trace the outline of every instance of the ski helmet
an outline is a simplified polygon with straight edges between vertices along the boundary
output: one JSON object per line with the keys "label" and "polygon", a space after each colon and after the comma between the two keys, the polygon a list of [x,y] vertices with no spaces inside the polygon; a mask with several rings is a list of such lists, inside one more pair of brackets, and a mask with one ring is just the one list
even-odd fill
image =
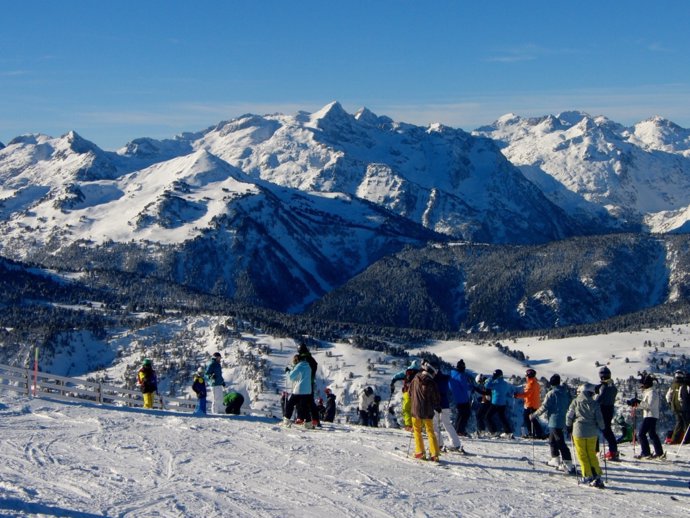
{"label": "ski helmet", "polygon": [[465,372],[466,368],[465,363],[463,359],[461,359],[457,362],[456,366],[456,370],[462,373],[463,372]]}
{"label": "ski helmet", "polygon": [[152,364],[152,360],[148,358],[145,358],[142,363],[143,366],[151,366]]}
{"label": "ski helmet", "polygon": [[196,372],[197,375],[202,376],[203,376],[204,372],[204,368],[203,367],[199,367]]}
{"label": "ski helmet", "polygon": [[552,386],[559,386],[561,382],[561,378],[560,378],[559,374],[553,374],[549,380],[549,384]]}
{"label": "ski helmet", "polygon": [[536,376],[536,372],[534,369],[530,368],[526,370],[526,377],[528,378],[532,378]]}
{"label": "ski helmet", "polygon": [[482,374],[477,374],[477,375],[475,378],[475,382],[480,385],[485,383],[486,377]]}
{"label": "ski helmet", "polygon": [[493,373],[492,377],[495,379],[499,378],[503,376],[503,371],[500,369],[496,369]]}
{"label": "ski helmet", "polygon": [[221,358],[221,354],[219,352],[215,352],[213,355],[213,358],[216,358],[220,360]]}
{"label": "ski helmet", "polygon": [[599,376],[601,380],[607,380],[611,378],[611,373],[610,369],[606,366],[603,366],[599,371]]}
{"label": "ski helmet", "polygon": [[676,381],[683,382],[685,379],[686,375],[683,371],[679,370],[676,370],[674,374],[674,380]]}

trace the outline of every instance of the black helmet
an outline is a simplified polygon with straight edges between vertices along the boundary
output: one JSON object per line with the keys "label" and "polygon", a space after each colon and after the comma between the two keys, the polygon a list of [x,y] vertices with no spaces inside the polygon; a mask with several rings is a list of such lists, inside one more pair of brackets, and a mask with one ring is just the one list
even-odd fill
{"label": "black helmet", "polygon": [[611,378],[611,373],[610,369],[606,366],[603,366],[599,371],[599,376],[601,380],[607,380]]}
{"label": "black helmet", "polygon": [[552,386],[559,386],[561,382],[561,378],[560,378],[559,374],[553,374],[549,380],[549,384]]}
{"label": "black helmet", "polygon": [[462,373],[463,372],[465,372],[466,368],[465,363],[463,359],[461,359],[457,362],[456,366],[456,370]]}
{"label": "black helmet", "polygon": [[500,369],[496,369],[493,373],[492,377],[495,379],[499,378],[503,376],[503,371]]}
{"label": "black helmet", "polygon": [[678,370],[674,372],[674,380],[677,381],[682,382],[685,380],[686,376],[686,375],[682,370]]}
{"label": "black helmet", "polygon": [[536,376],[536,372],[534,369],[530,368],[526,370],[526,376],[527,378],[531,378]]}

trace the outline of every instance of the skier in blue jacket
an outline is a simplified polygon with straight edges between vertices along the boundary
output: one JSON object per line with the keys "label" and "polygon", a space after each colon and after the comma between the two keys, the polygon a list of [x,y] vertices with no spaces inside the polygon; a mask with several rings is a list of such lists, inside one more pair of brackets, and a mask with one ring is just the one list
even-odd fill
{"label": "skier in blue jacket", "polygon": [[456,419],[454,424],[455,430],[458,435],[467,436],[466,427],[470,417],[471,411],[471,404],[470,397],[472,389],[466,373],[466,366],[462,359],[457,362],[455,369],[452,369],[450,375],[449,386],[456,409]]}
{"label": "skier in blue jacket", "polygon": [[505,437],[512,438],[512,427],[506,413],[508,404],[516,393],[516,387],[506,382],[503,377],[503,373],[501,369],[496,369],[493,374],[491,379],[485,385],[486,389],[491,390],[491,406],[487,414],[487,420],[491,420],[497,417],[503,426],[504,432],[500,437]]}
{"label": "skier in blue jacket", "polygon": [[[304,424],[305,429],[314,427],[313,421],[317,419],[311,415],[311,409],[313,401],[312,392],[312,370],[308,362],[297,355],[293,357],[293,364],[292,368],[286,368],[288,377],[292,384],[292,395],[288,401],[287,406],[294,405],[297,410],[297,417],[296,424]],[[285,411],[290,416],[292,412],[292,407]]]}

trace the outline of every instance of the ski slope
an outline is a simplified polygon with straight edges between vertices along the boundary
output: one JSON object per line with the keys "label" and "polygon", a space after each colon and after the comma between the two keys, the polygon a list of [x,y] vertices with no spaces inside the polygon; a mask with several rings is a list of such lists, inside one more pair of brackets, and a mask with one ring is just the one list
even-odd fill
{"label": "ski slope", "polygon": [[[544,517],[600,516],[615,517],[684,517],[690,512],[690,448],[665,463],[650,461],[608,463],[608,489],[600,490],[578,485],[576,478],[565,476],[540,463],[549,457],[546,441],[465,439],[464,447],[475,456],[445,455],[441,466],[405,458],[410,442],[407,432],[345,424],[324,425],[329,429],[308,431],[282,427],[276,419],[256,415],[199,417],[162,411],[60,403],[47,400],[27,399],[0,391],[0,516],[136,517],[147,516],[318,517],[329,516],[370,517],[482,517],[489,516]],[[627,460],[632,458],[631,444],[621,448]]]}

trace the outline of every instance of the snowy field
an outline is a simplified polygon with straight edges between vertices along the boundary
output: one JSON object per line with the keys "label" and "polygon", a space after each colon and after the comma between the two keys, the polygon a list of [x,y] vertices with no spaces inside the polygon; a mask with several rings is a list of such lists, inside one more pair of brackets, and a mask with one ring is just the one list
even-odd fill
{"label": "snowy field", "polygon": [[[546,442],[466,439],[465,448],[476,456],[445,455],[441,466],[405,458],[410,435],[401,431],[341,424],[314,431],[286,429],[270,418],[254,416],[211,417],[201,418],[173,413],[58,403],[45,400],[28,400],[0,393],[0,516],[131,517],[154,516],[303,517],[475,517],[498,516],[527,517],[686,517],[690,511],[690,447],[666,463],[647,461],[608,463],[608,489],[602,490],[577,485],[576,478],[559,474],[540,462],[549,458]],[[627,460],[632,458],[631,445],[622,448]]]}
{"label": "snowy field", "polygon": [[[690,513],[690,447],[667,447],[668,461],[634,461],[631,443],[622,446],[625,462],[607,465],[607,490],[578,486],[577,479],[559,474],[542,463],[550,458],[546,441],[465,439],[464,446],[473,456],[444,455],[442,467],[406,458],[411,435],[398,430],[364,428],[347,422],[362,387],[372,385],[387,404],[390,379],[407,362],[372,351],[358,350],[344,343],[328,344],[313,352],[320,365],[316,384],[320,394],[329,385],[339,399],[339,421],[323,430],[309,431],[283,428],[275,417],[284,368],[297,347],[293,341],[255,333],[222,340],[211,332],[217,320],[203,317],[165,322],[169,337],[187,337],[197,344],[200,360],[216,350],[223,351],[225,381],[248,397],[241,416],[195,417],[179,413],[28,399],[0,390],[0,516],[133,517],[149,516],[308,517],[483,517],[490,516],[533,517],[687,517]],[[608,364],[616,378],[626,378],[652,366],[652,361],[690,356],[690,326],[676,326],[664,329],[558,340],[538,337],[501,342],[512,350],[521,350],[530,360],[522,363],[489,345],[455,341],[427,343],[409,351],[413,356],[423,350],[435,353],[452,364],[462,357],[470,370],[487,374],[500,367],[508,376],[524,374],[526,363],[535,367],[540,377],[559,372],[563,377],[597,381],[598,364]],[[88,362],[89,350],[110,351],[114,363],[106,370],[114,380],[124,372],[124,365],[140,357],[142,339],[154,330],[142,328],[139,335],[123,336],[113,343],[84,343],[73,358],[55,358],[53,372],[62,374]],[[255,350],[265,345],[270,378],[266,391],[258,393],[251,369],[238,364],[239,351]],[[399,408],[400,384],[391,401]]]}

